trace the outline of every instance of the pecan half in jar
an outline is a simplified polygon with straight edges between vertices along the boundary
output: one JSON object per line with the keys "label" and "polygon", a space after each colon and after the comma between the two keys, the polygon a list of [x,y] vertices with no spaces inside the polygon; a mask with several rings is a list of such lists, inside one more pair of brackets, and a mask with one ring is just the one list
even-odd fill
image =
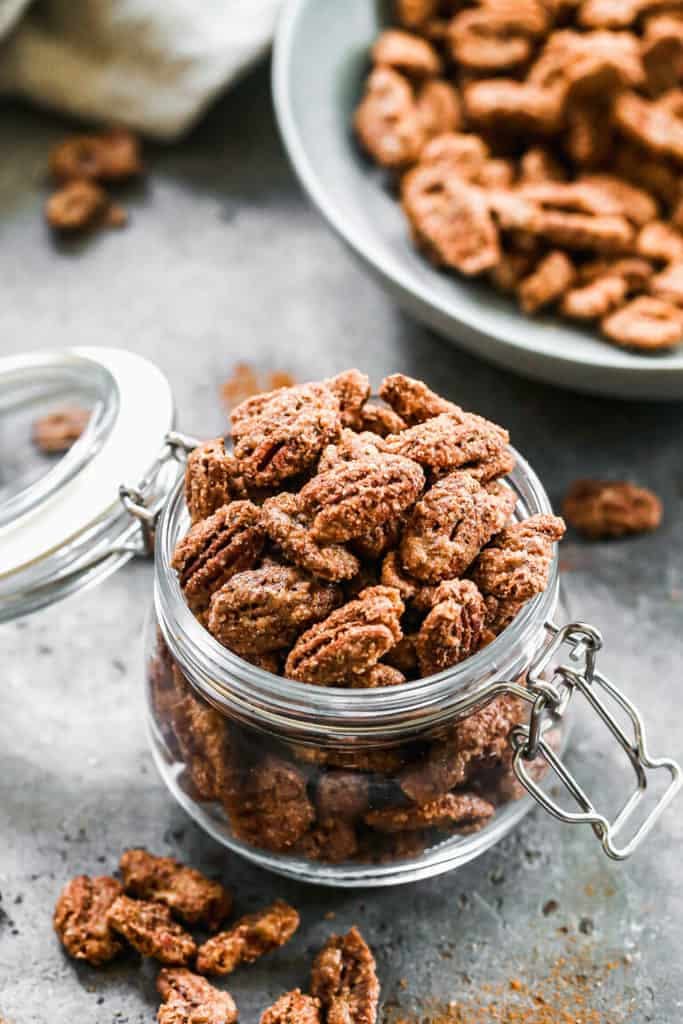
{"label": "pecan half in jar", "polygon": [[475,584],[468,580],[454,580],[443,584],[437,588],[434,605],[422,624],[415,638],[415,647],[422,676],[429,676],[457,664],[476,652],[480,645],[480,640],[486,617],[486,607],[483,598]]}
{"label": "pecan half in jar", "polygon": [[188,457],[185,474],[185,500],[192,522],[195,523],[210,516],[219,509],[233,500],[246,497],[246,488],[240,475],[237,461],[233,455],[225,450],[225,440],[221,437],[206,442],[192,451]]}
{"label": "pecan half in jar", "polygon": [[355,113],[354,122],[355,131],[360,143],[367,153],[380,165],[389,169],[400,169],[408,166],[416,160],[425,141],[426,135],[422,120],[409,82],[391,67],[376,67],[368,78],[364,96]]}
{"label": "pecan half in jar", "polygon": [[467,831],[478,830],[495,814],[495,807],[488,801],[472,793],[458,793],[452,792],[436,798],[428,803],[405,808],[394,808],[372,811],[366,815],[366,822],[378,831],[391,833],[418,830],[428,827],[434,827]]}
{"label": "pecan half in jar", "polygon": [[358,573],[361,565],[355,555],[339,544],[321,544],[313,536],[310,527],[310,521],[301,513],[298,496],[286,493],[282,493],[266,500],[262,509],[263,526],[270,539],[290,561],[321,579],[335,582],[350,579]]}
{"label": "pecan half in jar", "polygon": [[549,515],[537,515],[509,527],[496,536],[491,545],[483,550],[474,564],[472,578],[484,594],[491,594],[497,597],[527,600],[546,589],[553,556],[553,544],[561,539],[565,531],[564,521],[558,517]]}
{"label": "pecan half in jar", "polygon": [[510,471],[514,465],[514,457],[507,447],[509,435],[502,427],[474,414],[468,414],[464,420],[450,413],[442,414],[385,439],[384,444],[388,452],[401,455],[418,463],[437,474],[447,473],[462,468],[481,481],[491,480]]}
{"label": "pecan half in jar", "polygon": [[277,852],[285,851],[293,847],[306,832],[314,820],[315,812],[307,793],[307,778],[296,766],[272,754],[268,754],[258,763],[249,769],[240,787],[230,793],[224,803],[234,834],[240,839],[253,845]]}

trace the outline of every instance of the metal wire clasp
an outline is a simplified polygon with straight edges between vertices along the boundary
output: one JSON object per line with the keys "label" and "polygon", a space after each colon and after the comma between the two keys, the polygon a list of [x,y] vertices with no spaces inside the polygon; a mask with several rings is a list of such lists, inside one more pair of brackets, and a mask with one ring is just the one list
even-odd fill
{"label": "metal wire clasp", "polygon": [[[532,703],[529,724],[515,727],[510,737],[514,752],[512,765],[518,780],[540,805],[557,819],[570,824],[590,824],[608,856],[619,861],[629,857],[645,837],[681,787],[683,781],[680,765],[670,758],[651,758],[647,746],[643,720],[637,709],[596,667],[597,655],[602,645],[600,632],[588,624],[577,622],[560,627],[548,625],[550,639],[533,661],[528,671],[525,698]],[[606,725],[626,753],[636,776],[637,786],[612,822],[599,812],[574,776],[543,737],[548,726],[562,716],[575,692],[580,692]],[[630,839],[621,846],[616,843],[617,836],[644,798],[648,787],[648,774],[664,769],[670,776],[670,783]],[[579,812],[567,811],[549,796],[538,783],[538,773],[529,771],[528,762],[543,757],[579,806]],[[565,645],[569,648],[569,658],[578,668],[564,665],[554,666],[552,678],[547,680],[547,669]],[[625,713],[632,727],[630,736],[603,701],[605,696]],[[510,683],[510,690],[520,696],[520,687]]]}
{"label": "metal wire clasp", "polygon": [[143,479],[135,486],[120,485],[119,490],[119,497],[126,511],[140,523],[142,546],[138,553],[142,555],[153,555],[156,524],[167,497],[166,492],[158,496],[156,485],[165,466],[171,459],[181,463],[186,455],[200,444],[199,440],[175,431],[171,431],[166,434],[161,452]]}

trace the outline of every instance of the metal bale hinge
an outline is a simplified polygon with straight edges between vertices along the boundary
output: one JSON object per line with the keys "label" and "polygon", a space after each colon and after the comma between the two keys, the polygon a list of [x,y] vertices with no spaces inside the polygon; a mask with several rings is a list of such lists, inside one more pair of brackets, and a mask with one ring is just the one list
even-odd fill
{"label": "metal bale hinge", "polygon": [[[533,661],[528,673],[526,699],[533,703],[528,725],[519,725],[512,731],[511,742],[514,750],[513,768],[520,783],[546,811],[559,820],[571,824],[590,824],[608,856],[619,861],[630,856],[649,832],[681,787],[683,780],[680,765],[670,758],[653,758],[648,751],[643,720],[638,710],[596,667],[597,654],[603,644],[599,631],[587,624],[576,622],[561,627],[549,626],[551,639]],[[593,802],[567,767],[543,737],[550,723],[562,718],[575,691],[581,692],[626,753],[636,776],[637,786],[612,822],[598,811]],[[648,775],[662,769],[670,775],[669,785],[629,840],[622,845],[617,845],[617,837],[645,797],[648,787]],[[581,809],[576,812],[566,811],[544,791],[527,768],[528,763],[539,757],[544,758]],[[582,666],[579,671],[567,665],[557,666],[550,681],[542,677],[564,645],[569,647],[569,659]],[[633,731],[629,736],[603,701],[605,695],[625,712]],[[512,683],[509,689],[519,694],[521,689]]]}

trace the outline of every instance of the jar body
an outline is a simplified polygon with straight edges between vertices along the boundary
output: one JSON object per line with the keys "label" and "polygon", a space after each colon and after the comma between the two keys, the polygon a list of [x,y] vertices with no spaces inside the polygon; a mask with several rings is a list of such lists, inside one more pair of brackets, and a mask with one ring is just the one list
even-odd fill
{"label": "jar body", "polygon": [[[312,732],[305,721],[246,706],[231,694],[230,678],[223,678],[220,693],[194,664],[193,651],[169,631],[157,606],[148,623],[145,658],[150,739],[157,767],[174,797],[209,834],[232,850],[273,871],[310,882],[340,886],[385,885],[411,881],[448,871],[478,856],[512,830],[533,804],[514,775],[509,734],[513,727],[528,720],[531,702],[502,691],[506,681],[524,686],[528,665],[546,637],[546,613],[513,651],[506,649],[504,633],[490,647],[500,650],[497,658],[474,657],[469,680],[460,670],[452,685],[464,694],[459,706],[444,710],[450,700],[437,701],[427,725],[422,715],[410,711],[384,728],[361,726],[340,731],[333,725]],[[556,581],[545,610],[561,620],[565,613]],[[566,741],[565,719],[545,736],[558,751]],[[532,776],[541,779],[546,765],[540,761],[531,763]],[[442,690],[448,694],[448,672]]]}

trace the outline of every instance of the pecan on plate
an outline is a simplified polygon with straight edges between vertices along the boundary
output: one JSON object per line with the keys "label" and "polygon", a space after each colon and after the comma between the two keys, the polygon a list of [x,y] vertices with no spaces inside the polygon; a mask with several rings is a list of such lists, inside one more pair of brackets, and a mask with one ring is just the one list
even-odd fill
{"label": "pecan on plate", "polygon": [[642,226],[656,219],[659,211],[657,202],[649,192],[630,183],[617,175],[593,172],[584,175],[579,179],[579,183],[587,184],[607,196],[611,196],[621,207],[621,212],[637,226]]}
{"label": "pecan on plate", "polygon": [[197,522],[176,546],[171,563],[173,568],[178,572],[180,584],[189,607],[196,615],[206,611],[213,593],[236,574],[251,568],[256,563],[264,546],[266,537],[259,508],[249,501],[232,501],[207,518]]}
{"label": "pecan on plate", "polygon": [[472,655],[479,648],[481,635],[486,616],[486,607],[482,596],[474,583],[468,580],[453,580],[442,584],[437,588],[434,605],[422,624],[415,639],[415,647],[422,676],[429,676],[452,666]]}
{"label": "pecan on plate", "polygon": [[407,767],[401,774],[401,787],[406,796],[416,804],[423,805],[448,793],[455,787],[472,781],[478,772],[479,766],[499,759],[508,745],[508,737],[511,729],[521,721],[524,715],[524,704],[517,698],[505,695],[493,700],[483,708],[454,725],[448,738],[433,744],[423,760]]}
{"label": "pecan on plate", "polygon": [[36,420],[33,425],[32,435],[35,445],[42,451],[48,454],[66,452],[78,440],[87,426],[91,414],[89,410],[76,406],[70,406],[55,411]]}
{"label": "pecan on plate", "polygon": [[659,298],[642,295],[632,300],[603,319],[601,323],[602,334],[616,345],[643,351],[652,351],[672,348],[683,342],[683,311],[671,303]]}
{"label": "pecan on plate", "polygon": [[285,669],[286,675],[290,678],[319,685],[351,685],[354,676],[362,675],[376,664],[401,638],[400,618],[405,608],[397,591],[391,587],[377,586],[362,591],[358,598],[333,612],[327,619],[313,626],[301,636],[290,652]]}
{"label": "pecan on plate", "polygon": [[458,469],[465,469],[480,481],[488,481],[509,472],[514,465],[514,458],[507,446],[509,438],[507,431],[492,422],[474,414],[468,414],[464,420],[449,413],[442,414],[387,438],[383,442],[388,452],[405,457],[424,466],[439,475]]}
{"label": "pecan on plate", "polygon": [[259,1024],[321,1024],[320,1004],[319,1000],[309,995],[305,995],[297,988],[280,996],[276,1002],[262,1013]]}
{"label": "pecan on plate", "polygon": [[683,306],[683,260],[671,264],[662,271],[650,279],[650,291],[656,297],[664,300],[680,307]]}
{"label": "pecan on plate", "polygon": [[558,517],[550,515],[536,515],[507,528],[495,537],[491,544],[480,553],[473,566],[472,577],[483,594],[492,594],[497,597],[527,600],[547,587],[553,556],[553,544],[561,539],[565,531],[564,522]]}
{"label": "pecan on plate", "polygon": [[465,69],[476,73],[499,72],[515,70],[528,61],[532,54],[533,44],[527,32],[519,31],[514,19],[496,16],[483,7],[462,10],[450,23],[448,30],[448,42],[453,60]]}
{"label": "pecan on plate", "polygon": [[358,573],[361,565],[355,555],[339,544],[319,544],[311,534],[309,520],[301,513],[297,496],[287,493],[281,493],[266,500],[262,508],[263,525],[270,539],[283,553],[287,559],[321,579],[335,581],[350,579]]}
{"label": "pecan on plate", "polygon": [[436,394],[422,381],[399,373],[385,377],[380,386],[379,395],[409,427],[444,413],[464,419],[467,415],[460,407]]}
{"label": "pecan on plate", "polygon": [[429,827],[468,832],[480,830],[495,813],[495,808],[490,802],[472,793],[449,792],[426,803],[406,808],[390,808],[368,812],[365,818],[367,824],[376,830],[390,833],[423,829]]}
{"label": "pecan on plate", "polygon": [[108,919],[108,911],[123,891],[119,882],[109,876],[91,877],[83,875],[73,878],[63,889],[56,904],[53,920],[54,929],[69,956],[86,961],[94,966],[100,966],[114,959],[122,951],[122,943],[111,928]]}
{"label": "pecan on plate", "polygon": [[229,913],[232,905],[232,895],[224,886],[205,877],[200,871],[182,864],[173,858],[156,856],[141,849],[131,849],[124,852],[120,860],[119,866],[126,892],[134,897],[155,901],[164,904],[188,925],[204,924],[211,930],[216,930]]}
{"label": "pecan on plate", "polygon": [[658,497],[651,491],[626,481],[603,481],[586,479],[576,481],[569,490],[563,502],[563,511],[568,521],[582,533],[591,538],[615,537],[652,531],[660,526],[662,515],[662,506]]}
{"label": "pecan on plate", "polygon": [[230,993],[216,989],[204,978],[184,968],[162,968],[157,979],[157,990],[164,1001],[157,1014],[158,1024],[235,1024],[238,1017],[238,1011]]}
{"label": "pecan on plate", "polygon": [[505,526],[514,508],[516,497],[508,487],[487,489],[466,471],[457,471],[439,479],[416,504],[404,529],[400,547],[402,568],[411,576],[425,582],[434,582],[461,576],[491,537]]}
{"label": "pecan on plate", "polygon": [[299,497],[301,510],[312,519],[311,534],[318,541],[340,543],[367,534],[370,530],[402,515],[416,500],[424,484],[424,472],[416,463],[400,456],[382,454],[381,458],[369,457],[339,464],[313,478],[302,490]]}
{"label": "pecan on plate", "polygon": [[345,428],[361,429],[360,424],[361,410],[370,395],[370,385],[369,378],[358,370],[354,368],[340,373],[325,382],[339,400],[342,423]]}
{"label": "pecan on plate", "polygon": [[399,73],[388,67],[376,67],[368,77],[364,95],[355,113],[354,122],[355,131],[361,145],[378,165],[391,169],[400,169],[413,163],[418,157],[425,140],[425,131],[410,83]]}
{"label": "pecan on plate", "polygon": [[429,79],[420,86],[416,99],[418,112],[426,133],[429,138],[438,136],[444,133],[457,131],[461,127],[462,115],[460,96],[454,85],[442,79]]}
{"label": "pecan on plate", "polygon": [[276,390],[250,398],[235,408],[231,415],[234,450],[241,472],[248,484],[257,487],[271,487],[308,470],[317,460],[324,447],[338,436],[341,427],[340,404],[337,396],[326,383],[321,382]]}
{"label": "pecan on plate", "polygon": [[637,254],[645,258],[668,263],[672,263],[683,260],[683,235],[675,228],[663,221],[652,221],[641,228],[636,241]]}
{"label": "pecan on plate", "polygon": [[396,16],[400,25],[408,29],[418,30],[428,22],[438,15],[442,0],[396,0]]}
{"label": "pecan on plate", "polygon": [[109,201],[105,191],[93,182],[83,180],[69,182],[61,187],[48,198],[45,204],[45,217],[50,227],[59,232],[75,232],[92,228],[101,223],[108,207]]}
{"label": "pecan on plate", "polygon": [[525,277],[520,283],[517,292],[520,304],[525,313],[532,314],[560,299],[570,287],[574,279],[575,271],[572,262],[562,250],[553,250],[544,257],[529,276]]}
{"label": "pecan on plate", "polygon": [[268,755],[249,770],[240,789],[230,795],[225,804],[232,828],[237,838],[254,845],[277,852],[287,850],[295,844],[309,828],[315,816],[314,809],[307,795],[307,781],[304,775],[292,764],[274,755]]}
{"label": "pecan on plate", "polygon": [[175,966],[185,966],[191,962],[197,951],[196,943],[190,934],[178,924],[173,921],[168,907],[160,903],[133,899],[125,895],[120,895],[108,911],[108,920],[111,927],[142,955],[154,958],[164,964]]}
{"label": "pecan on plate", "polygon": [[380,989],[375,960],[370,949],[355,925],[344,936],[332,935],[317,955],[312,966],[310,988],[312,995],[320,1000],[328,1022],[332,1024],[376,1024],[377,1019]]}
{"label": "pecan on plate", "polygon": [[188,458],[185,473],[185,500],[193,524],[207,517],[235,499],[247,497],[243,480],[239,475],[238,463],[234,456],[225,449],[224,439],[220,437],[206,442],[191,452]]}
{"label": "pecan on plate", "polygon": [[387,29],[380,33],[373,46],[371,56],[375,65],[389,67],[411,78],[420,78],[438,75],[441,69],[441,61],[433,46],[425,39],[415,34],[398,29]]}
{"label": "pecan on plate", "polygon": [[100,133],[72,136],[55,146],[50,155],[50,173],[60,182],[87,181],[116,182],[140,175],[144,169],[140,154],[139,142],[131,132],[121,128],[113,128]]}
{"label": "pecan on plate", "polygon": [[617,127],[625,137],[635,142],[651,155],[661,158],[670,158],[679,164],[683,162],[683,122],[663,106],[648,100],[631,91],[624,91],[616,98],[614,109],[614,118]]}
{"label": "pecan on plate", "polygon": [[[454,175],[473,185],[480,183],[481,177],[490,161],[490,149],[482,137],[476,134],[451,131],[439,135],[431,139],[423,148],[420,154],[420,167],[425,168],[429,167],[445,175]],[[441,407],[430,415],[436,415],[440,412],[449,411],[457,411],[458,407],[448,408],[449,403],[437,396],[421,382],[405,377],[410,384],[419,385],[424,392],[440,403]],[[397,374],[388,379],[401,379],[405,375]]]}
{"label": "pecan on plate", "polygon": [[568,290],[564,296],[560,305],[560,309],[563,315],[571,319],[585,320],[596,319],[605,316],[624,302],[628,291],[628,285],[625,278],[617,274],[606,273],[585,284]]}
{"label": "pecan on plate", "polygon": [[251,656],[289,648],[299,634],[313,624],[326,618],[340,603],[341,593],[334,585],[318,581],[292,566],[269,564],[260,568],[238,573],[212,595],[208,617],[208,629],[219,642],[233,651],[247,658]]}
{"label": "pecan on plate", "polygon": [[468,121],[481,131],[495,131],[547,135],[556,132],[561,125],[564,108],[564,94],[556,89],[543,88],[531,82],[520,82],[512,78],[494,78],[475,81],[466,86],[463,93],[464,106]]}
{"label": "pecan on plate", "polygon": [[285,944],[297,930],[299,923],[299,915],[296,910],[280,899],[263,910],[243,917],[229,930],[212,937],[199,948],[197,959],[197,970],[203,974],[226,975],[233,972],[241,963],[253,963],[261,956]]}

